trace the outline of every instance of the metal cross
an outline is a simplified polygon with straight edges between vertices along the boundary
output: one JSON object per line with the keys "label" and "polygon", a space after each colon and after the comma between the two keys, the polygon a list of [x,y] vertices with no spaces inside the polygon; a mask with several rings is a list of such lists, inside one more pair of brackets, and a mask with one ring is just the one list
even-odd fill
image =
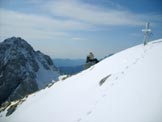
{"label": "metal cross", "polygon": [[146,45],[149,40],[150,35],[151,31],[150,27],[149,29],[149,24],[151,23],[147,22],[146,24],[146,28],[141,30],[144,32],[144,45]]}

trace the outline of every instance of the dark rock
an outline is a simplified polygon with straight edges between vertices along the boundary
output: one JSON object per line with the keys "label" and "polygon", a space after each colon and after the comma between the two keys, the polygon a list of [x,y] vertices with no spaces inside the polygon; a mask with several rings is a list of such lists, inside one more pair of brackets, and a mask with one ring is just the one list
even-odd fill
{"label": "dark rock", "polygon": [[12,114],[16,109],[17,108],[17,104],[13,105],[7,110],[6,116],[8,116]]}
{"label": "dark rock", "polygon": [[110,73],[109,75],[100,80],[99,85],[101,86],[104,82],[105,84],[105,82],[111,75]]}

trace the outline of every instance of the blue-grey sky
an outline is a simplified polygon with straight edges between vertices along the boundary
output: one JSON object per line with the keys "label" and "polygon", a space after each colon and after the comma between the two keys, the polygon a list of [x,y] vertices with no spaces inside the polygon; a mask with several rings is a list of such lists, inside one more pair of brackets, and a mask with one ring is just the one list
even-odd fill
{"label": "blue-grey sky", "polygon": [[2,41],[6,38],[13,37],[11,36],[21,37],[27,41],[37,50],[39,50],[49,55],[54,58],[85,58],[88,52],[92,51],[97,58],[102,58],[111,53],[115,53],[119,51],[133,46],[142,43],[143,39],[143,34],[141,30],[145,27],[145,23],[149,21],[151,24],[152,33],[151,40],[162,38],[162,0],[0,0],[0,41]]}

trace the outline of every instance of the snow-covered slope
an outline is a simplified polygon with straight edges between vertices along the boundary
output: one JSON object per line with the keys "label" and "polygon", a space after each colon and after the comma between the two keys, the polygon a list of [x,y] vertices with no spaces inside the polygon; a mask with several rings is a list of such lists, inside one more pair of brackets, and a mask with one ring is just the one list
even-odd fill
{"label": "snow-covered slope", "polygon": [[162,40],[158,40],[149,43],[145,46],[139,45],[116,54],[104,60],[90,68],[80,73],[65,80],[57,82],[54,85],[28,97],[25,102],[24,102],[18,106],[14,113],[6,117],[7,109],[3,112],[0,113],[0,122],[162,122],[162,53]]}

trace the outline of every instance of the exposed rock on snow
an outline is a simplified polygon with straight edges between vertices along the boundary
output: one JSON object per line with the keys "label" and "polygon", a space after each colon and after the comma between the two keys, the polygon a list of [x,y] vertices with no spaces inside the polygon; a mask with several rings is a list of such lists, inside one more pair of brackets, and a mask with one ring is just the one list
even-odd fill
{"label": "exposed rock on snow", "polygon": [[99,83],[100,87],[111,75],[111,74],[107,76],[102,79]]}

